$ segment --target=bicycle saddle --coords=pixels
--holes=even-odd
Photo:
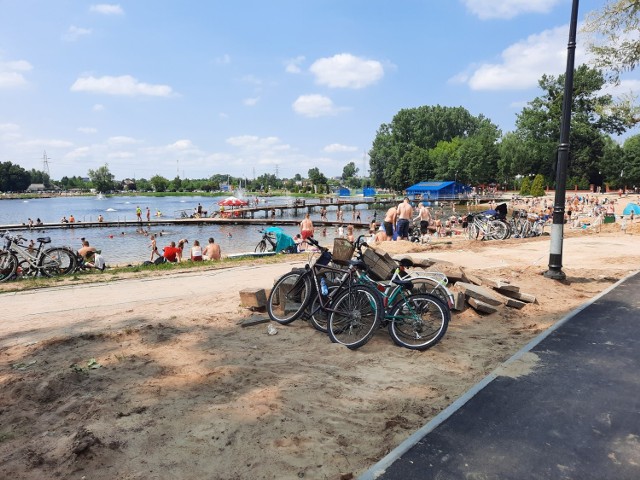
[[[393,283],[400,286],[405,289],[409,290],[413,288],[413,283],[411,280],[407,279],[408,280],[402,279],[393,279]]]
[[[46,244],[51,242],[51,241],[50,237],[39,237],[41,238],[37,238],[37,240],[39,243],[43,243]]]

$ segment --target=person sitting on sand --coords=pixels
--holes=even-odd
[[[203,252],[203,259],[208,260],[220,260],[221,256],[221,250],[219,245],[215,243],[214,238],[208,238],[208,244],[205,248]]]
[[[203,259],[203,253],[202,249],[198,240],[194,240],[193,245],[191,248],[191,260],[194,261],[202,261]]]
[[[163,255],[166,261],[175,263],[179,261],[181,257],[181,249],[177,248],[175,243],[176,242],[172,241],[169,246],[164,247],[163,251]]]

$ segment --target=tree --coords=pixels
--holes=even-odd
[[[530,194],[535,197],[541,197],[545,195],[544,184],[544,177],[538,173],[535,177],[531,185]]]
[[[528,176],[525,176],[522,182],[520,191],[520,195],[526,196],[531,194],[531,182]]]
[[[27,189],[31,183],[31,174],[19,165],[8,162],[0,163],[0,191],[23,191]]]
[[[114,177],[109,170],[108,163],[102,166],[95,170],[89,170],[88,175],[94,187],[98,192],[105,193],[114,190]]]
[[[624,154],[623,158],[624,164],[624,169],[619,172],[619,177],[620,183],[624,183],[636,185],[640,185],[640,135],[636,135],[628,138],[625,142],[623,148]]]
[[[347,182],[356,176],[356,175],[359,170],[356,166],[354,162],[349,162],[348,164],[344,166],[342,176],[342,180],[346,182]]]
[[[159,192],[165,192],[170,183],[169,180],[159,175],[154,175],[149,181],[150,183],[153,187],[154,191]]]
[[[594,54],[596,67],[603,68],[611,72],[612,78],[617,82],[622,73],[633,70],[640,61],[640,39],[637,34],[640,27],[640,0],[609,0],[602,9],[589,14],[583,29],[590,34],[589,49]]]
[[[322,174],[316,166],[308,171],[308,177],[310,181],[311,181],[313,185],[326,185],[327,183],[327,179],[324,174]]]

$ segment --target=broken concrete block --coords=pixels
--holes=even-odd
[[[265,289],[261,288],[248,288],[240,291],[240,295],[241,305],[248,308],[262,308],[266,307],[267,299]]]
[[[537,303],[537,299],[534,295],[521,292],[515,292],[503,289],[496,289],[497,292],[508,297],[528,303]]]
[[[494,295],[493,291],[484,287],[463,282],[457,282],[455,286],[467,296],[488,304],[493,305],[501,305],[503,302],[498,298]]]
[[[471,307],[480,312],[487,313],[495,313],[498,309],[494,306],[488,304],[474,298],[468,298],[468,302]]]
[[[458,311],[463,311],[465,308],[465,300],[466,298],[463,292],[457,291],[458,292],[453,292],[454,302],[452,309]]]

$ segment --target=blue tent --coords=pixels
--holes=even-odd
[[[453,181],[431,181],[420,182],[406,189],[407,195],[411,195],[415,198],[419,195],[423,201],[446,199],[453,199],[458,198],[462,195],[468,194],[472,190],[469,186]]]
[[[636,215],[640,214],[640,206],[634,203],[628,203],[624,210],[623,211],[623,215],[628,215],[632,213],[632,212]]]

